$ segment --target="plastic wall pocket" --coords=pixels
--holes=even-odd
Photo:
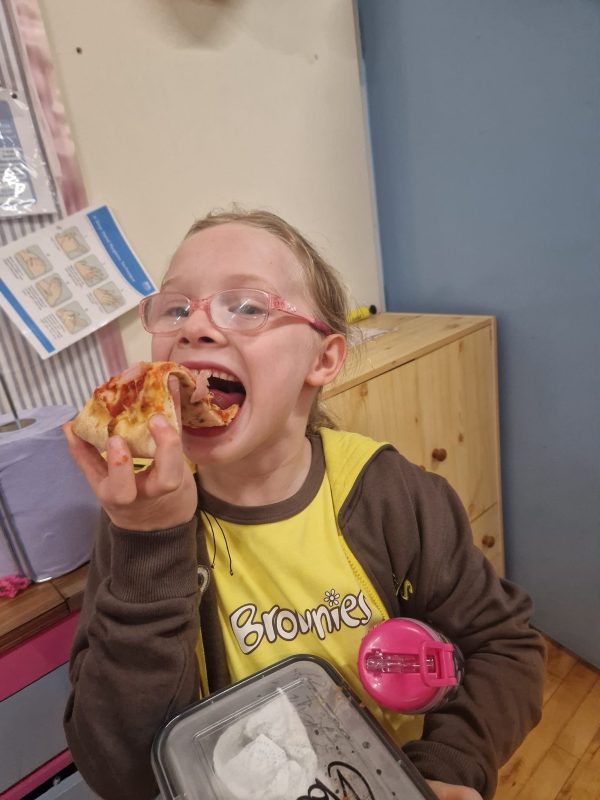
[[[464,674],[464,661],[458,648],[447,640],[443,635],[420,621],[407,618],[398,618],[385,621],[369,631],[364,638],[359,651],[358,668],[360,678],[365,688],[379,705],[403,713],[425,713],[438,707],[453,695]]]

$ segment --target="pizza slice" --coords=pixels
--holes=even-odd
[[[239,404],[234,403],[222,408],[215,401],[215,393],[211,391],[207,372],[195,372],[174,362],[139,362],[95,389],[91,397],[72,423],[72,432],[102,451],[106,449],[108,438],[113,435],[118,435],[125,439],[133,457],[153,458],[156,446],[148,427],[150,416],[161,413],[176,430],[180,430],[175,404],[168,386],[169,377],[174,376],[179,380],[180,390],[181,424],[185,427],[211,427],[228,425],[239,411]]]

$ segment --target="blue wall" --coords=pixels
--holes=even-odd
[[[599,0],[359,0],[387,305],[389,310],[494,314],[498,319],[501,428],[507,574],[530,591],[536,603],[535,623],[550,636],[600,666],[600,636],[597,625],[600,596],[600,6]]]

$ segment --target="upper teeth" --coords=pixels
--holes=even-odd
[[[198,369],[191,369],[191,372],[195,374],[201,374],[205,376],[207,380],[211,377],[217,378],[225,380],[236,381],[238,380],[236,376],[231,373],[226,372],[222,370],[208,369],[196,370]]]

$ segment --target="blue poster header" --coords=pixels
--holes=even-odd
[[[132,288],[144,296],[154,293],[156,289],[150,280],[119,230],[113,217],[107,206],[102,206],[86,214],[88,218],[106,251],[116,267]]]

